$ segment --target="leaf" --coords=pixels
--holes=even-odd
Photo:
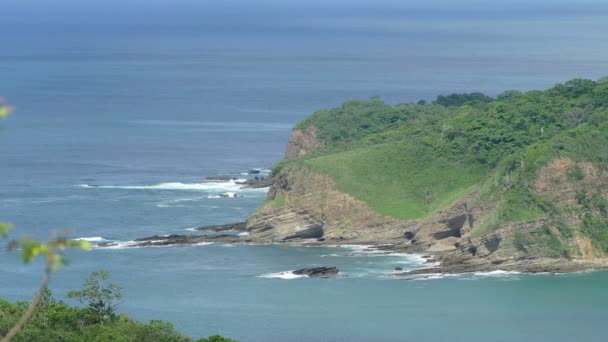
[[[69,240],[68,243],[67,247],[72,248],[82,249],[83,250],[88,251],[92,249],[92,245],[89,241],[81,240]]]
[[[0,106],[0,118],[4,118],[4,117],[8,116],[8,115],[14,108],[10,106]]]
[[[0,234],[2,237],[6,237],[8,235],[9,231],[13,229],[14,227],[12,224],[8,223],[0,222]]]

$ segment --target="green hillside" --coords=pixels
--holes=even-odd
[[[590,161],[603,166],[608,162],[608,78],[597,81],[575,79],[542,91],[506,91],[493,99],[478,93],[441,96],[432,103],[402,104],[390,107],[377,97],[367,101],[348,101],[338,108],[316,112],[298,124],[295,128],[302,130],[314,125],[317,138],[324,142],[324,147],[297,160],[288,162],[305,166],[334,179],[336,188],[365,202],[380,214],[403,219],[420,218],[477,189],[480,193],[478,201],[498,201],[502,205],[496,215],[495,224],[531,219],[556,211],[552,204],[535,196],[531,190],[531,184],[539,168],[554,158],[567,156],[577,161]]]

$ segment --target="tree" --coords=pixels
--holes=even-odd
[[[108,279],[110,275],[108,271],[104,270],[92,272],[83,285],[83,289],[75,291],[70,291],[67,296],[76,299],[82,304],[86,304],[93,314],[94,318],[98,323],[102,323],[107,320],[115,317],[115,308],[119,305],[124,302],[121,291],[122,287],[112,283],[106,285],[104,284]]]

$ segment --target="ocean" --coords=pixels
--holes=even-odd
[[[69,265],[53,275],[51,287],[57,299],[64,299],[68,290],[78,289],[90,271],[109,269],[113,282],[123,285],[126,301],[118,309],[140,320],[161,319],[173,322],[178,330],[195,337],[220,334],[244,341],[607,341],[605,318],[608,313],[608,272],[596,272],[561,275],[529,275],[499,272],[409,280],[391,278],[395,266],[411,269],[423,266],[421,258],[411,255],[377,255],[360,246],[309,248],[300,246],[203,244],[185,247],[127,248],[128,240],[159,234],[191,234],[194,227],[243,221],[263,203],[265,190],[240,190],[236,184],[207,182],[204,177],[222,175],[241,177],[251,168],[268,168],[281,160],[293,125],[317,109],[337,106],[346,99],[365,99],[379,95],[391,104],[432,99],[442,93],[481,91],[491,96],[509,89],[542,89],[576,77],[597,78],[608,75],[607,6],[599,2],[501,2],[490,6],[471,0],[461,6],[435,0],[422,5],[381,0],[372,5],[358,0],[345,9],[345,3],[298,2],[295,7],[268,0],[258,7],[239,1],[208,5],[181,0],[169,7],[162,1],[152,1],[148,7],[137,1],[129,6],[111,2],[89,6],[63,0],[51,8],[39,1],[39,7],[8,0],[0,28],[0,94],[17,108],[0,129],[0,219],[17,225],[14,234],[46,239],[53,230],[69,230],[71,236],[95,241],[118,241],[118,247],[68,252]],[[23,300],[30,299],[41,277],[42,264],[23,265],[17,252],[0,251],[0,298]],[[337,266],[343,276],[333,279],[296,278],[288,271],[315,265]],[[234,192],[240,197],[222,198],[225,192]]]

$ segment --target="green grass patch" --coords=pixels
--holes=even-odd
[[[281,195],[276,196],[273,201],[272,204],[274,208],[281,208],[286,206],[286,196],[285,194],[281,194]]]
[[[305,163],[311,167],[313,171],[328,175],[334,179],[337,190],[348,193],[363,201],[380,214],[403,219],[413,219],[422,217],[433,210],[447,205],[465,194],[485,172],[481,167],[441,158],[434,154],[431,148],[416,144],[386,143],[306,160]]]

